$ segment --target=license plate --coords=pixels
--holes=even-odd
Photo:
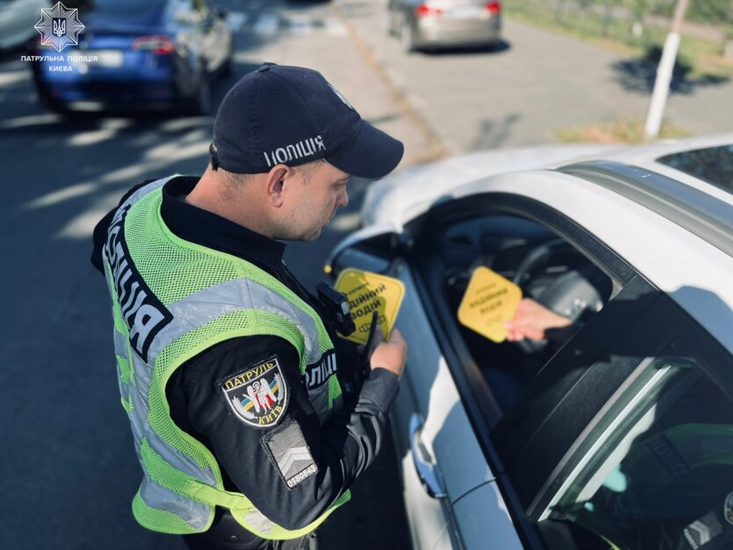
[[[483,7],[477,6],[465,6],[463,7],[458,7],[451,9],[444,14],[451,19],[473,19],[480,18],[483,13]]]
[[[96,56],[98,60],[88,63],[93,66],[96,65],[97,67],[114,68],[121,67],[123,64],[123,55],[122,51],[116,50],[99,50],[95,51],[91,51],[85,52],[84,56]]]

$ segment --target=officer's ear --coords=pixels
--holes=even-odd
[[[293,172],[292,168],[282,164],[278,164],[271,169],[267,174],[265,183],[266,187],[266,194],[270,203],[276,207],[282,206],[284,199],[284,195],[286,180],[291,176]]]

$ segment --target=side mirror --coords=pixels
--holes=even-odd
[[[384,273],[388,270],[394,257],[404,252],[408,246],[404,239],[408,239],[406,234],[398,234],[387,228],[376,226],[370,226],[351,234],[341,241],[332,251],[327,259],[324,270],[335,278],[345,268],[350,267],[378,273]]]

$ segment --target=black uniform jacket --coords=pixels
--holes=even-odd
[[[304,379],[299,370],[298,353],[290,343],[276,336],[236,337],[209,348],[185,363],[175,371],[166,388],[171,416],[180,428],[207,446],[216,457],[221,467],[226,489],[241,492],[270,520],[288,529],[297,529],[314,521],[343,493],[374,459],[382,445],[386,432],[387,412],[397,390],[398,380],[394,374],[384,369],[373,370],[358,395],[347,402],[342,412],[334,415],[322,425],[308,398]],[[188,204],[183,199],[196,185],[198,177],[176,177],[164,185],[161,213],[168,228],[180,238],[242,258],[273,275],[321,313],[328,327],[322,304],[302,287],[281,261],[285,245],[249,230],[214,214]],[[275,426],[264,428],[252,426],[234,412],[222,387],[222,382],[272,356],[276,356],[284,376],[289,396],[287,406]],[[278,465],[278,458],[283,456],[282,445],[301,447],[304,438],[314,465],[304,470],[305,479],[290,479],[288,484]],[[92,262],[103,273],[101,250],[114,212],[110,212],[95,228]],[[356,354],[337,353],[337,363],[340,367],[356,360]],[[333,341],[337,338],[329,326]]]

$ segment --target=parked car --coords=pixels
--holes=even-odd
[[[38,34],[34,27],[40,17],[40,9],[50,7],[50,2],[46,0],[0,0],[0,51],[13,49],[26,43],[35,38]]]
[[[39,42],[38,53],[53,58],[61,56],[61,60],[34,62],[34,81],[40,98],[51,110],[108,110],[134,108],[160,109],[188,107],[205,114],[212,110],[211,86],[216,77],[228,73],[231,67],[233,43],[231,30],[226,23],[224,11],[209,7],[205,0],[95,0],[79,5],[79,19],[86,27],[79,36],[79,47],[68,46],[59,54],[53,48],[41,47]],[[72,67],[63,72],[58,67]]]
[[[733,547],[733,185],[733,134],[630,148],[574,149],[586,158],[571,162],[562,147],[490,152],[419,167],[372,185],[361,211],[364,227],[336,246],[328,261],[334,277],[347,266],[392,275],[405,283],[405,297],[396,323],[409,344],[409,356],[394,410],[393,426],[413,544],[418,549],[674,550],[696,548],[721,550]],[[473,271],[485,266],[520,285],[523,294],[576,322],[574,332],[559,340],[494,343],[459,323],[456,313]]]
[[[501,40],[501,3],[496,1],[476,0],[389,0],[387,6],[387,28],[388,34],[399,37],[404,51],[409,52],[424,49],[456,47],[489,46],[499,44]]]

